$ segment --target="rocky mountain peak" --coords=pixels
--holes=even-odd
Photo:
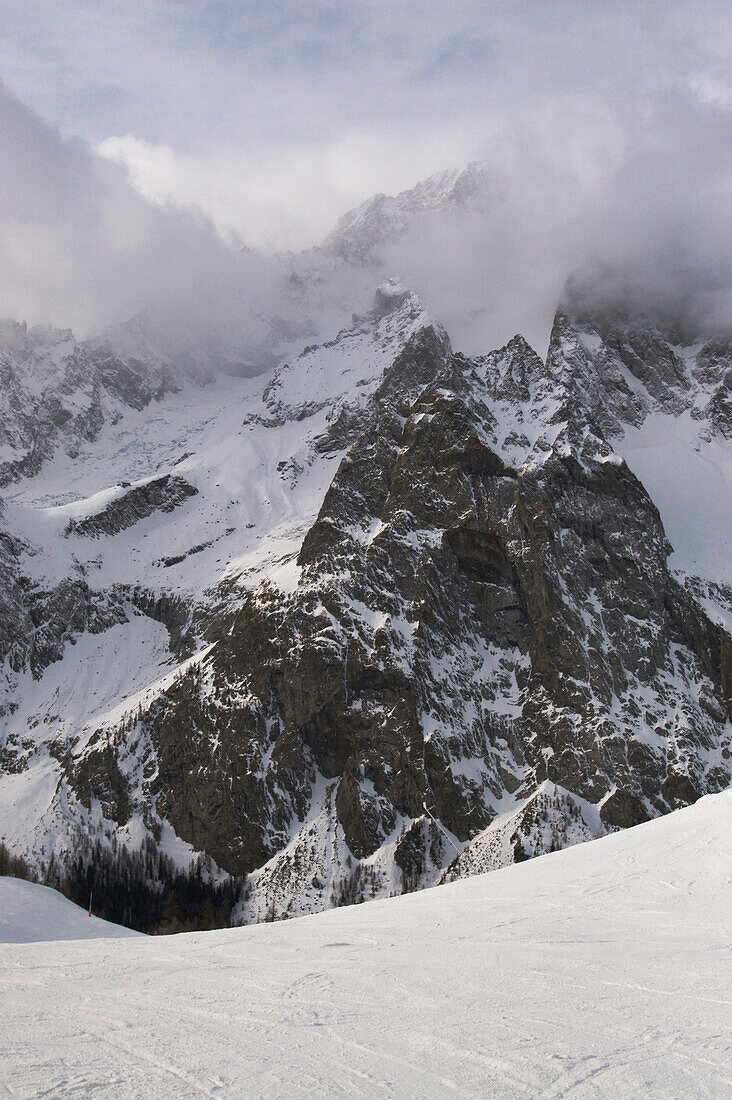
[[[724,338],[678,343],[678,334],[661,328],[651,317],[640,314],[614,316],[592,313],[586,308],[577,311],[564,304],[557,313],[551,335],[546,367],[553,384],[574,395],[575,404],[588,410],[594,423],[609,435],[622,435],[627,425],[639,427],[649,414],[660,413],[678,417],[688,412],[695,421],[707,421],[707,435],[720,434],[728,438],[732,433],[729,400],[730,384],[732,380],[732,341]]]
[[[71,331],[46,326],[30,328],[24,324],[5,322],[0,329],[0,486],[38,471],[60,445],[70,455],[78,454],[83,444],[96,438],[105,422],[120,416],[123,410],[142,409],[153,400],[176,388],[176,382],[165,366],[149,366],[137,360],[120,358],[108,347],[77,341]]]
[[[378,392],[380,396],[403,389],[406,394],[414,391],[432,369],[432,361],[418,350],[432,341],[441,346],[444,357],[451,354],[448,337],[423,308],[417,296],[394,278],[380,285],[375,292],[373,309],[366,315],[355,314],[350,327],[340,331],[335,338],[322,344],[308,346],[296,358],[276,370],[264,391],[264,400],[275,416],[302,417],[326,407],[361,409]]]
[[[409,297],[411,293],[398,278],[390,278],[380,285],[375,292],[373,308],[374,316],[379,319],[397,308]]]

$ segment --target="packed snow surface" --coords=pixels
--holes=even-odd
[[[0,944],[50,941],[83,940],[105,938],[133,937],[138,935],[130,930],[92,916],[56,891],[46,887],[14,878],[0,877]]]
[[[582,846],[424,892],[282,923],[164,938],[3,945],[0,949],[0,1049],[4,1051],[2,1081],[12,1096],[316,1096],[343,1094],[369,1096],[614,1097],[718,1097],[732,1095],[730,1002],[732,898],[730,892],[732,792],[724,792],[656,821]]]

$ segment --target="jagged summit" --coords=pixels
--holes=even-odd
[[[411,294],[410,290],[396,277],[392,277],[380,285],[375,292],[373,310],[374,317],[382,317],[399,307]]]
[[[704,424],[707,438],[717,434],[732,439],[732,370],[732,339],[718,338],[683,342],[678,332],[664,329],[648,316],[639,313],[611,315],[597,310],[577,309],[571,301],[563,304],[556,316],[551,335],[547,359],[547,370],[557,384],[583,390],[582,400],[605,431],[613,435],[621,435],[629,424],[639,428],[650,414],[662,412],[678,418],[686,412],[693,420]]]
[[[425,338],[426,333],[434,334],[434,339],[445,346],[445,356],[451,353],[448,336],[423,308],[419,298],[395,278],[381,284],[376,290],[372,310],[366,315],[354,314],[351,326],[340,331],[334,339],[321,344],[308,346],[298,356],[274,372],[264,391],[264,400],[275,415],[301,416],[334,403],[342,402],[352,408],[362,406],[378,387],[388,383],[386,376],[409,347]],[[413,375],[405,373],[401,383],[407,392],[419,383],[419,372]]]

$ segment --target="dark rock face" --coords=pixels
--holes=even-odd
[[[617,790],[608,797],[603,804],[600,813],[603,823],[611,829],[618,829],[630,827],[648,819],[648,813],[642,802],[635,796],[623,790]]]
[[[26,665],[29,654],[29,639],[33,638],[34,633],[27,596],[29,582],[21,577],[18,563],[23,547],[21,541],[6,531],[0,531],[0,662],[5,663],[10,676],[17,675]],[[0,719],[17,706],[13,699],[0,699]],[[3,511],[0,506],[0,520]]]
[[[66,643],[86,631],[93,634],[100,633],[114,624],[126,621],[126,617],[118,602],[107,594],[93,593],[82,578],[69,578],[50,591],[39,590],[30,592],[28,612],[33,630],[29,660],[31,670],[36,677],[50,664],[60,659]]]
[[[71,520],[64,531],[67,536],[73,534],[85,537],[98,537],[102,535],[114,535],[158,511],[169,512],[189,498],[197,494],[197,489],[180,476],[165,475],[132,488],[106,505],[101,511],[83,518]]]
[[[386,850],[398,890],[433,880],[454,855],[449,845],[469,842],[468,853],[495,849],[494,820],[507,793],[527,806],[496,850],[506,862],[634,824],[687,803],[730,782],[728,709],[731,641],[667,569],[669,547],[657,509],[639,481],[609,446],[602,432],[643,414],[628,387],[591,389],[581,370],[570,371],[565,356],[580,344],[576,330],[560,315],[546,368],[520,340],[476,363],[448,354],[437,335],[423,334],[398,357],[375,394],[299,553],[300,582],[289,596],[265,582],[232,618],[201,668],[184,675],[143,719],[147,750],[157,769],[149,794],[179,834],[235,874],[270,862],[251,888],[263,891],[259,914],[286,915],[299,892],[316,889],[324,904],[356,900],[387,888]],[[511,396],[543,410],[545,434],[518,465],[508,463],[492,407]],[[649,363],[663,404],[679,383],[676,359],[635,336],[609,346],[639,378]],[[488,866],[466,854],[451,874]],[[330,839],[308,822],[316,802]]]
[[[732,339],[718,339],[707,342],[697,354],[693,374],[694,380],[712,392],[709,399],[701,414],[710,420],[711,431],[727,438],[732,440]]]
[[[7,532],[0,531],[0,662],[7,661],[10,669],[16,673],[27,667],[36,678],[48,665],[60,659],[66,643],[84,632],[99,633],[116,623],[127,621],[121,602],[114,594],[92,592],[82,574],[69,577],[52,586],[47,586],[24,575],[20,564],[23,544]]]

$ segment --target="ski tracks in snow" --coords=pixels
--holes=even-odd
[[[10,1097],[93,1095],[103,1100],[133,1097],[393,1097],[590,1098],[732,1098],[729,988],[732,975],[729,862],[725,833],[732,822],[732,791],[638,828],[446,887],[275,924],[167,938],[0,944],[0,1048],[3,1052],[2,1083]]]

